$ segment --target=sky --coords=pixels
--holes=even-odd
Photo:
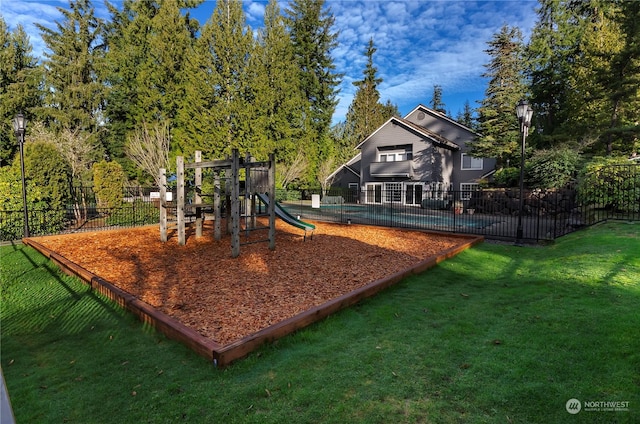
[[[376,50],[373,56],[374,65],[378,71],[377,76],[383,80],[378,87],[383,104],[389,100],[398,107],[403,117],[419,104],[429,106],[435,85],[441,86],[446,110],[455,118],[463,109],[467,100],[473,109],[484,96],[488,80],[482,77],[490,57],[486,54],[487,44],[503,25],[520,27],[526,42],[537,19],[535,11],[538,4],[536,0],[502,0],[482,1],[460,0],[407,0],[399,1],[377,0],[326,0],[326,5],[335,19],[333,30],[338,33],[338,46],[332,53],[337,72],[344,74],[338,96],[339,102],[333,118],[334,123],[343,121],[356,90],[353,82],[362,79],[367,59],[365,53],[369,39],[373,39]],[[63,18],[56,7],[68,8],[69,0],[0,0],[0,12],[12,31],[20,23],[29,35],[36,56],[41,56],[45,46],[34,23],[52,27]],[[243,4],[248,23],[254,31],[262,26],[264,11],[267,1],[251,1],[243,0]],[[208,20],[215,6],[215,0],[207,0],[190,14],[203,24]],[[102,0],[93,0],[97,17],[110,18]],[[282,0],[278,3],[284,11],[287,1]],[[111,0],[116,6],[121,1]]]

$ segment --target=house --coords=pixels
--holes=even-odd
[[[480,180],[493,173],[496,163],[495,159],[474,158],[468,154],[471,145],[479,134],[443,114],[422,105],[418,106],[404,117],[392,117],[382,125],[356,147],[360,151],[354,158],[339,168],[329,177],[333,182],[332,187],[360,191],[360,201],[366,203],[400,203],[408,205],[421,205],[424,199],[443,199],[451,190],[462,191],[462,199],[469,198],[472,191],[478,188]]]

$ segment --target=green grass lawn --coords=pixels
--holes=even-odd
[[[564,237],[548,247],[529,247],[484,243],[349,309],[265,347],[221,371],[189,350],[155,332],[73,278],[60,274],[57,268],[32,249],[19,245],[0,248],[1,296],[1,362],[17,423],[293,423],[525,423],[640,422],[640,224],[607,223]],[[628,402],[626,411],[585,411],[586,402]],[[572,416],[564,406],[573,397],[583,402],[583,410]]]

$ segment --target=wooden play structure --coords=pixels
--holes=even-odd
[[[202,161],[201,151],[195,151],[195,159],[193,163],[185,163],[183,156],[176,157],[177,194],[175,201],[167,201],[167,188],[166,169],[160,169],[160,233],[161,241],[167,242],[169,229],[176,229],[180,246],[186,244],[186,218],[195,218],[195,236],[201,238],[205,211],[213,208],[214,218],[214,240],[221,240],[222,236],[221,220],[223,204],[226,215],[226,232],[231,235],[232,257],[239,257],[241,244],[261,242],[268,242],[271,250],[275,250],[275,224],[276,202],[269,199],[275,199],[275,159],[272,153],[267,161],[255,161],[248,153],[244,159],[240,158],[238,150],[234,149],[231,155],[224,160]],[[248,234],[252,231],[268,231],[268,238],[241,243],[240,237],[241,227],[241,218],[244,224],[242,230]],[[257,202],[260,198],[266,203],[268,220],[268,226],[257,226]],[[188,204],[185,193],[185,169],[194,169],[193,195]],[[211,169],[213,173],[213,193],[202,193],[203,169]],[[240,178],[243,168],[245,179],[242,183]],[[212,202],[203,202],[203,199],[212,199]]]

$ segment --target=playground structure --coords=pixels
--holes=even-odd
[[[223,194],[226,214],[226,232],[231,235],[232,257],[238,257],[240,253],[241,217],[244,222],[243,231],[247,232],[259,230],[268,230],[268,238],[246,243],[268,242],[271,250],[275,250],[275,228],[276,202],[268,200],[275,199],[275,155],[270,153],[268,161],[256,161],[248,154],[241,160],[238,150],[234,149],[230,157],[224,160],[202,161],[201,151],[195,151],[195,162],[185,164],[184,158],[180,156],[176,158],[177,197],[175,202],[168,202],[166,196],[167,188],[166,169],[160,169],[160,236],[162,243],[168,240],[168,229],[173,228],[177,229],[179,245],[186,245],[186,216],[195,217],[195,238],[201,237],[205,210],[211,208],[214,212],[214,240],[221,240],[222,236],[221,222],[222,218]],[[193,203],[187,203],[185,193],[185,169],[195,169]],[[203,169],[213,170],[214,192],[209,194],[202,192]],[[267,205],[268,226],[257,227],[257,216],[265,216],[257,213],[257,201],[259,197]],[[243,168],[245,176],[243,191],[241,186],[240,175]],[[169,221],[170,212],[175,208],[175,221]],[[203,202],[202,198],[214,198],[212,203]]]

